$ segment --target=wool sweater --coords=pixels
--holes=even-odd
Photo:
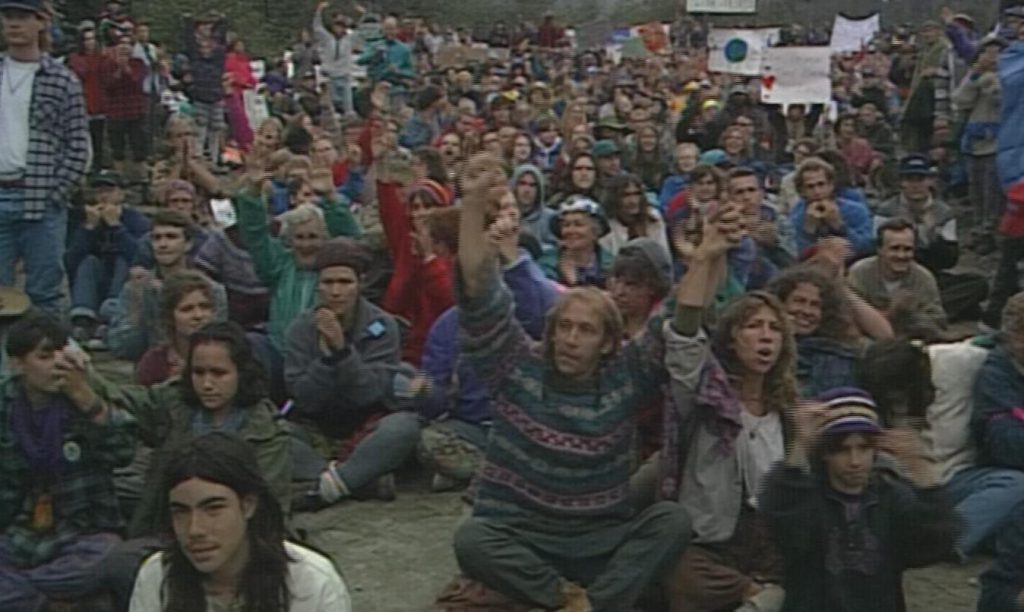
[[[584,383],[565,380],[544,357],[541,346],[531,341],[513,314],[514,306],[510,290],[494,276],[491,286],[474,298],[459,293],[462,354],[493,398],[493,429],[480,474],[480,486],[474,507],[474,516],[510,521],[526,520],[532,526],[557,528],[591,523],[596,519],[621,520],[631,515],[629,488],[631,450],[637,410],[652,400],[667,380],[664,362],[663,319],[653,316],[646,332],[612,356],[604,359],[594,380]]]

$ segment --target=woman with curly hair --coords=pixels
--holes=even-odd
[[[868,340],[891,337],[893,332],[885,317],[846,286],[817,265],[806,264],[786,270],[769,285],[768,290],[782,302],[793,328],[797,347],[796,374],[802,397],[813,398],[830,389],[854,386],[857,382],[857,370],[858,362],[867,346]]]
[[[763,292],[749,292],[732,301],[721,313],[713,333],[703,331],[705,313],[714,300],[728,266],[727,253],[743,236],[735,207],[728,206],[710,218],[679,289],[679,308],[673,325],[680,344],[667,346],[666,358],[676,410],[666,410],[666,433],[661,460],[660,498],[678,501],[690,515],[695,536],[668,580],[667,594],[673,610],[730,610],[749,600],[776,597],[779,589],[768,587],[781,579],[781,560],[757,511],[762,480],[775,463],[783,459],[792,427],[791,414],[798,397],[794,373],[796,352],[789,318],[776,296]]]

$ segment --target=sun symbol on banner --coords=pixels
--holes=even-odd
[[[747,58],[749,50],[748,42],[740,38],[733,38],[727,42],[723,49],[725,57],[729,62],[742,62]]]

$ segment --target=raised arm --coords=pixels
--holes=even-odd
[[[494,285],[498,272],[495,250],[489,245],[485,230],[488,226],[488,215],[507,190],[507,179],[498,159],[491,154],[479,154],[470,159],[465,171],[465,190],[460,225],[458,259],[464,294],[467,298],[480,298],[487,289]]]

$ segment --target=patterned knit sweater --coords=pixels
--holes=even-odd
[[[482,468],[480,486],[474,509],[475,516],[527,521],[533,524],[562,524],[571,519],[626,519],[631,513],[628,491],[636,410],[657,396],[666,379],[661,317],[653,317],[646,333],[603,362],[595,382],[583,385],[565,380],[546,362],[540,345],[530,340],[513,315],[513,301],[509,291],[496,277],[493,286],[472,300],[459,292],[462,356],[474,368],[493,399],[493,429]]]

